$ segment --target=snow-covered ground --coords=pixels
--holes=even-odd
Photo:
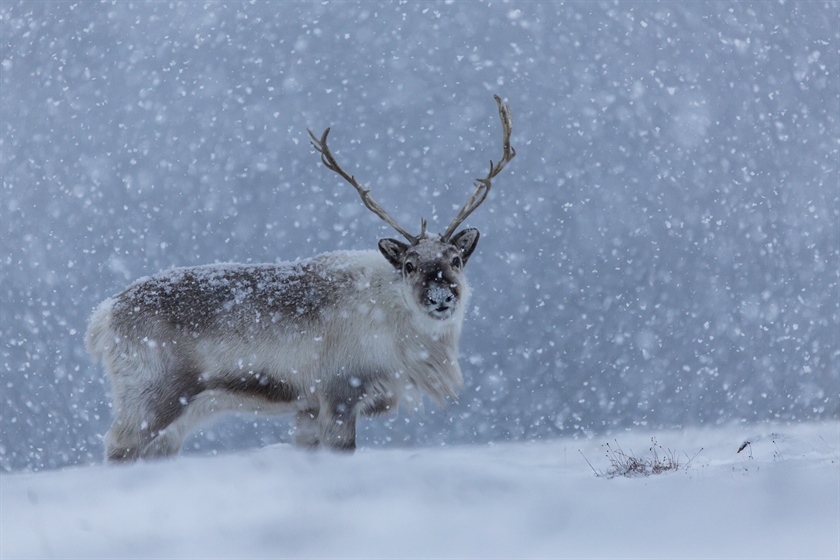
[[[401,558],[405,557],[488,558],[840,558],[840,423],[821,424],[736,426],[668,432],[635,431],[587,440],[562,439],[537,443],[388,450],[362,449],[353,456],[302,452],[283,445],[218,457],[181,457],[174,460],[121,467],[98,466],[0,476],[0,558]],[[679,471],[634,478],[596,476],[593,469],[606,473],[610,467],[607,442],[639,458],[649,457],[652,440],[683,464]]]

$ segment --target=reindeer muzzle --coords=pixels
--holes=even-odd
[[[451,317],[458,305],[458,291],[456,286],[452,285],[437,283],[432,283],[426,290],[423,297],[423,304],[427,313],[433,318],[441,320],[445,320]]]

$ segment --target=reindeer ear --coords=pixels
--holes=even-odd
[[[397,269],[401,269],[402,265],[402,259],[403,255],[409,246],[406,244],[394,239],[387,238],[385,239],[380,239],[378,243],[380,251],[391,264]]]
[[[463,263],[465,264],[476,247],[480,234],[478,230],[474,228],[467,228],[458,233],[451,239],[450,243],[460,250]]]

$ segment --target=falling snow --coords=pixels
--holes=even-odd
[[[474,290],[460,349],[467,387],[447,410],[373,419],[360,426],[359,445],[370,448],[540,440],[591,436],[629,428],[659,429],[730,423],[836,421],[840,416],[840,192],[837,187],[840,88],[836,2],[727,3],[313,3],[11,2],[0,4],[0,165],[3,171],[0,216],[0,470],[35,470],[100,461],[110,414],[107,380],[84,351],[83,332],[95,304],[137,279],[174,266],[291,261],[334,249],[373,249],[378,238],[395,234],[362,207],[355,192],[320,164],[306,133],[330,127],[335,155],[399,222],[438,231],[447,225],[501,149],[494,92],[512,104],[516,158],[497,179],[485,204],[467,220],[483,234],[466,270]],[[210,426],[187,442],[187,452],[200,454],[289,442],[288,421],[245,417]]]

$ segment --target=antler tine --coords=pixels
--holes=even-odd
[[[442,240],[447,241],[461,223],[477,208],[483,203],[492,186],[491,180],[515,157],[516,152],[510,143],[510,137],[512,130],[512,120],[510,106],[502,101],[498,95],[493,96],[497,103],[503,132],[503,156],[495,165],[490,160],[490,170],[486,177],[481,179],[476,179],[476,190],[467,202],[460,210],[455,218],[442,235]]]
[[[311,130],[307,129],[310,136],[312,145],[321,155],[322,163],[330,170],[338,174],[354,187],[360,196],[366,208],[367,208],[382,219],[413,244],[417,243],[418,237],[412,235],[399,225],[370,195],[370,190],[360,186],[353,176],[344,171],[337,162],[327,144],[327,138],[331,128],[327,128],[320,139],[315,136]]]

